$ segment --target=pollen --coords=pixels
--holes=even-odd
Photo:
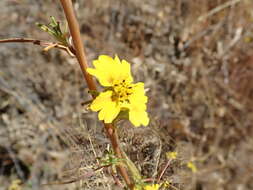
[[[129,96],[133,93],[132,84],[128,83],[124,80],[122,82],[114,84],[113,87],[113,92],[112,99],[117,102],[120,103],[129,103]]]

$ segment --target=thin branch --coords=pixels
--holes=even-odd
[[[172,159],[168,160],[165,166],[161,172],[157,180],[157,183],[160,183],[160,181],[165,172],[169,166],[172,160],[170,160]]]
[[[46,48],[43,50],[47,51],[52,48],[55,48],[60,49],[65,51],[70,55],[73,57],[75,54],[75,52],[73,48],[71,47],[67,47],[59,43],[53,42],[44,41],[30,38],[11,38],[7,39],[0,39],[0,43],[31,43],[35,45],[38,45]]]
[[[220,5],[216,7],[210,11],[206,14],[199,17],[198,20],[199,21],[203,21],[210,17],[211,16],[221,11],[226,8],[234,5],[240,2],[242,0],[230,0],[232,1],[228,1],[223,4]]]
[[[75,179],[71,179],[67,181],[57,181],[45,184],[42,184],[42,186],[55,185],[67,184],[74,183],[80,180],[89,178],[95,175],[96,174],[95,170],[93,171],[89,171],[84,174],[81,176]]]
[[[47,44],[47,45],[51,42],[46,42],[39,40],[28,38],[11,38],[7,39],[2,39],[1,38],[0,43],[9,43],[24,42],[29,42],[37,45],[46,46],[43,44]]]

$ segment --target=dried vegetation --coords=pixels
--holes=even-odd
[[[143,175],[154,178],[163,168],[166,163],[166,152],[176,150],[179,154],[177,160],[171,163],[162,178],[172,182],[172,189],[182,189],[211,190],[215,189],[244,190],[253,189],[253,132],[252,128],[253,114],[253,87],[252,83],[253,75],[253,2],[249,0],[186,0],[170,1],[164,0],[148,1],[136,1],[88,0],[75,2],[84,42],[89,60],[96,58],[99,54],[117,54],[133,63],[133,73],[138,81],[144,81],[148,90],[150,115],[152,122],[149,128],[133,128],[124,122],[120,128],[120,135],[124,148],[131,158],[139,167]],[[22,44],[1,44],[0,51],[0,190],[5,189],[12,181],[18,177],[24,180],[23,189],[78,189],[81,185],[83,189],[115,189],[113,179],[106,169],[99,173],[92,173],[91,168],[99,166],[95,158],[102,156],[108,143],[95,116],[84,109],[80,104],[89,99],[79,68],[75,61],[64,52],[53,50],[42,53],[38,47]],[[63,15],[58,2],[25,0],[21,1],[0,1],[1,12],[0,38],[15,37],[32,37],[40,39],[48,39],[47,35],[35,27],[34,22],[46,23],[51,15],[63,20]],[[76,179],[78,182],[59,185],[40,185],[60,181],[71,181]],[[185,164],[190,160],[197,166],[197,172],[193,173]]]

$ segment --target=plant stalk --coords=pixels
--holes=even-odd
[[[80,31],[79,27],[73,8],[72,1],[70,0],[61,0],[61,2],[68,24],[71,36],[72,36],[73,41],[73,45],[75,49],[76,53],[76,57],[81,68],[84,77],[87,83],[89,90],[96,90],[96,85],[94,81],[92,76],[87,73],[86,70],[88,67],[87,59],[85,54],[84,47],[82,43]],[[113,150],[118,158],[123,158],[122,154],[117,137],[116,131],[113,126],[112,124],[106,124],[104,123],[105,128],[108,136],[111,142]],[[134,185],[131,181],[129,176],[125,167],[121,165],[118,165],[118,170],[127,185],[130,189],[133,189]]]

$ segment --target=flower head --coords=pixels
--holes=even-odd
[[[197,168],[195,164],[193,162],[189,161],[188,163],[187,161],[187,166],[190,170],[191,169],[192,172],[195,173],[197,172]]]
[[[149,119],[146,110],[147,96],[145,96],[144,83],[139,82],[134,84],[133,79],[131,72],[130,64],[124,60],[120,61],[116,55],[114,59],[110,57],[105,55],[101,55],[98,59],[93,61],[94,68],[88,68],[87,71],[90,74],[96,77],[101,85],[105,87],[105,91],[101,92],[93,101],[90,106],[91,110],[95,111],[99,111],[99,120],[104,120],[105,123],[111,123],[118,115],[122,111],[128,111],[129,116],[129,120],[136,126],[144,125],[145,126],[149,124]]]
[[[166,155],[167,159],[169,159],[173,160],[177,158],[178,153],[176,152],[167,152]]]

